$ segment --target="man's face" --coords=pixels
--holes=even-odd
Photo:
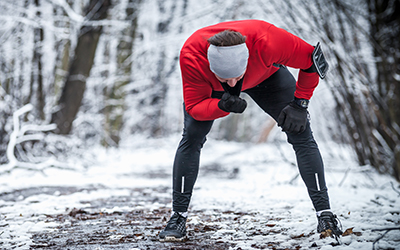
[[[244,72],[243,74],[237,77],[233,78],[220,78],[218,75],[214,74],[219,81],[222,82],[226,82],[230,87],[234,87],[236,85],[238,81],[242,79],[244,75]]]

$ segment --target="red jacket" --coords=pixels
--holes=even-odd
[[[246,37],[246,44],[249,50],[249,55],[248,64],[241,90],[245,90],[254,87],[269,77],[279,69],[272,64],[280,64],[295,68],[303,69],[307,69],[312,66],[312,61],[311,57],[314,47],[296,36],[284,30],[264,21],[256,20],[244,20],[238,21],[225,22],[210,26],[200,29],[190,36],[181,49],[180,58],[180,63],[183,85],[183,94],[186,110],[195,120],[213,120],[230,114],[218,108],[219,99],[211,98],[212,91],[224,91],[221,85],[209,68],[209,63],[207,59],[207,51],[209,46],[207,39],[216,34],[227,29],[239,32]],[[296,87],[295,96],[299,98],[310,99],[319,81],[319,77],[317,73],[307,73],[300,70]]]

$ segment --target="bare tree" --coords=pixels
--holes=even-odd
[[[107,12],[111,4],[111,0],[105,0],[99,1],[95,0],[91,0],[86,12],[86,23],[81,28],[73,60],[70,67],[68,76],[61,96],[59,100],[59,110],[52,114],[52,122],[57,123],[57,132],[61,134],[67,134],[71,131],[72,123],[78,112],[85,90],[86,84],[86,80],[90,73],[92,67],[97,46],[102,30],[102,26],[98,25],[94,25],[90,21],[104,20],[107,16]]]
[[[29,95],[25,103],[35,103],[36,109],[37,114],[38,112],[38,118],[44,121],[45,117],[44,109],[45,103],[43,82],[42,65],[42,50],[44,38],[44,33],[43,28],[39,26],[34,28],[33,34],[34,38],[34,43],[33,41],[34,46],[32,66],[31,75],[32,73],[31,79]],[[40,6],[40,0],[35,0],[34,4],[37,10],[36,13],[36,17],[39,21],[41,17]]]
[[[331,88],[337,104],[337,111],[340,123],[345,125],[345,140],[349,141],[357,154],[358,160],[361,165],[369,164],[382,173],[390,173],[398,180],[400,180],[400,84],[399,69],[400,54],[400,2],[395,0],[369,0],[358,1],[357,8],[345,1],[337,0],[331,2],[335,10],[334,12],[324,12],[323,26],[330,41],[334,43],[339,43],[346,48],[345,52],[336,50],[331,51],[334,64],[333,71],[338,80]],[[367,61],[369,57],[364,55],[370,46],[375,60],[372,64]],[[340,31],[340,35],[332,31],[336,29]]]
[[[129,0],[125,10],[126,14],[126,20],[128,24],[118,35],[119,44],[116,49],[117,51],[116,62],[117,70],[115,80],[111,85],[106,87],[104,91],[105,104],[104,111],[104,117],[105,121],[104,126],[104,137],[101,143],[105,146],[109,146],[118,145],[120,140],[120,132],[123,125],[123,120],[125,109],[125,102],[126,92],[124,88],[131,80],[133,44],[136,34],[138,11],[137,9],[140,4],[140,0]]]
[[[375,154],[367,156],[370,160],[377,159],[379,163],[375,167],[379,168],[379,164],[387,164],[387,168],[392,168],[393,174],[400,181],[400,39],[400,1],[396,0],[367,0],[370,14],[370,31],[372,43],[374,44],[374,55],[376,59],[377,77],[375,90],[372,96],[373,101],[376,108],[377,126],[378,135],[370,135],[376,138],[376,147],[383,151],[389,151],[384,154]],[[384,158],[385,154],[389,154],[389,162]]]

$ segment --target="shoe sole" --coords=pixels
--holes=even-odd
[[[162,242],[181,242],[185,240],[185,237],[177,238],[174,236],[167,236],[164,238],[160,238],[159,241]]]

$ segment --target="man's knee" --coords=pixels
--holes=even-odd
[[[294,146],[297,146],[306,145],[310,147],[312,147],[317,146],[317,145],[314,139],[310,126],[310,125],[308,122],[306,129],[301,133],[287,133],[288,142]]]

